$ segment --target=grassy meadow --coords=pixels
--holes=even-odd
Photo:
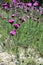
[[[31,10],[31,8],[27,11],[29,12],[24,12],[24,9],[27,7],[25,6],[23,10],[22,6],[18,8],[15,8],[18,6],[16,5],[17,6],[11,9],[12,8],[8,8],[8,11],[7,11],[0,7],[0,45],[2,46],[3,50],[3,51],[7,51],[8,53],[12,52],[12,53],[17,55],[18,58],[19,56],[18,57],[20,50],[22,53],[23,48],[25,50],[25,54],[27,58],[25,61],[22,61],[25,63],[21,64],[23,63],[20,64],[20,61],[19,64],[20,65],[38,65],[38,64],[35,63],[32,59],[27,57],[28,51],[27,52],[28,48],[31,48],[30,52],[31,54],[35,52],[31,52],[32,49],[35,49],[36,55],[38,51],[39,54],[41,58],[42,57],[43,59],[43,15],[40,14],[39,9],[36,8],[36,10]],[[14,21],[14,23],[12,24],[20,23],[20,27],[17,29],[16,30],[16,35],[12,36],[10,33],[10,31],[15,29],[15,27],[7,21],[12,18]],[[21,23],[20,17],[23,17],[24,19]],[[14,14],[14,17],[12,17],[12,14]],[[20,60],[18,59],[17,59],[18,61]],[[43,64],[39,64],[42,65],[43,65]]]

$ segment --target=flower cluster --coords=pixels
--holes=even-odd
[[[43,7],[41,7],[39,9],[37,8],[39,5],[38,1],[32,0],[33,1],[33,3],[29,2],[28,3],[20,2],[20,0],[18,0],[18,3],[17,0],[12,0],[12,4],[10,4],[10,8],[12,12],[11,18],[8,21],[11,25],[14,26],[15,30],[10,31],[10,34],[13,36],[16,34],[16,31],[20,26],[23,22],[26,22],[26,20],[28,18],[29,19],[30,18],[34,19],[34,20],[36,20],[40,18],[37,18],[38,12],[39,14],[43,15]],[[2,5],[4,8],[6,10],[8,8],[8,4],[7,3],[4,3]],[[14,23],[15,21],[14,18],[17,17],[20,22],[19,23]],[[26,17],[24,17],[22,12],[20,12],[21,10],[20,9],[22,9],[27,16]],[[15,14],[14,11],[18,11]],[[14,9],[14,8],[16,8]],[[26,17],[28,17],[26,18]],[[34,13],[33,13],[34,12]],[[20,14],[20,15],[19,14]]]
[[[16,31],[20,26],[22,24],[18,23],[14,24],[14,22],[15,22],[13,18],[9,19],[8,21],[13,27],[14,25],[15,30],[11,30],[10,33],[13,37],[16,33]],[[22,23],[26,21],[25,18],[21,17],[19,17],[20,20]],[[12,14],[13,16],[15,15],[13,14]],[[20,19],[20,18],[21,18],[22,19]]]
[[[8,8],[8,4],[7,3],[3,3],[2,5],[5,10],[9,9]]]

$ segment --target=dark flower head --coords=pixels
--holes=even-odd
[[[8,4],[7,3],[3,3],[2,5],[5,10],[9,9],[8,8]]]
[[[15,23],[14,22],[14,19],[10,19],[7,21],[11,24]]]
[[[27,19],[23,18],[22,17],[21,22],[25,22],[26,20]]]
[[[11,32],[10,30],[10,34],[13,36],[16,35],[16,30],[12,30]]]
[[[21,23],[26,21],[26,19],[22,17],[19,17],[19,19],[21,22]]]
[[[20,27],[20,26],[19,22],[18,24],[13,24],[13,25],[16,29]]]

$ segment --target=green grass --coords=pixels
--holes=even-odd
[[[1,42],[5,41],[5,40],[8,36],[11,37],[10,39],[14,39],[13,38],[17,40],[15,41],[13,40],[15,43],[16,45],[16,42],[20,45],[25,45],[23,46],[27,45],[28,46],[29,45],[35,47],[36,47],[36,48],[40,53],[42,57],[43,55],[43,22],[40,21],[37,26],[37,21],[35,21],[31,19],[26,20],[26,22],[22,23],[20,27],[17,31],[17,35],[16,35],[13,37],[9,34],[10,30],[14,29],[14,27],[9,24],[8,21],[0,18],[0,27],[1,25],[0,29],[0,33],[2,36],[0,39]],[[20,21],[18,19],[18,18],[15,18],[15,23]],[[38,39],[38,40],[37,41],[37,39]],[[9,40],[9,42],[10,42],[10,41]]]
[[[37,50],[42,58],[43,56],[43,21],[39,21],[38,25],[36,20],[35,22],[33,19],[26,19],[26,22],[23,22],[19,28],[17,30],[17,34],[15,36],[11,36],[9,32],[14,29],[16,29],[12,26],[10,25],[12,24],[8,23],[8,19],[6,19],[0,18],[0,34],[2,35],[0,39],[0,45],[4,44],[3,45],[2,47],[5,51],[6,49],[9,53],[9,51],[14,53],[15,55],[16,51],[16,46],[20,46],[24,48],[24,47],[28,46],[26,47],[31,47],[36,49],[36,52]],[[35,65],[35,62],[30,59],[29,64],[26,60],[26,64],[27,63],[30,65]],[[17,17],[14,17],[15,22],[13,23],[19,23],[20,21],[20,19],[19,21]],[[23,11],[22,13],[23,17],[26,17],[26,15]],[[6,16],[9,15],[10,16],[9,19],[11,16],[10,11],[8,15],[6,12]],[[43,16],[40,16],[40,18],[43,18]],[[24,65],[25,65],[25,63],[21,64]],[[5,13],[4,11],[4,13],[2,12],[4,15]],[[18,53],[18,50],[17,51]],[[37,65],[37,64],[36,63],[36,65]]]
[[[26,22],[22,23],[20,27],[17,31],[17,37],[16,35],[13,37],[9,34],[10,30],[14,29],[14,27],[13,27],[9,24],[7,20],[0,19],[0,24],[1,28],[0,29],[0,33],[2,36],[0,39],[1,42],[4,42],[9,35],[9,38],[13,40],[13,43],[15,42],[15,44],[18,43],[20,45],[25,45],[23,46],[27,45],[28,47],[28,45],[36,48],[39,52],[42,57],[43,55],[43,22],[39,22],[38,26],[37,24],[38,23],[30,19],[29,21],[29,18]],[[14,42],[13,38],[14,39],[16,40]],[[9,42],[5,43],[8,44],[8,43]],[[10,40],[9,43],[10,45]]]

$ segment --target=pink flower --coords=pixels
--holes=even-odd
[[[32,6],[32,3],[27,3],[27,6],[30,7]]]
[[[43,11],[40,11],[40,14],[43,15]]]
[[[3,7],[7,6],[7,3],[3,3],[3,5],[2,3]]]
[[[19,7],[20,6],[16,6],[17,10]]]
[[[14,22],[14,19],[9,19],[8,23],[9,22],[11,24],[15,23]]]
[[[16,0],[12,0],[13,3],[16,3]]]
[[[16,14],[12,14],[12,17],[16,16],[14,15]]]
[[[5,10],[9,8],[7,7],[6,5],[4,8]]]
[[[3,3],[2,6],[4,7],[5,11],[8,7],[7,3]]]
[[[12,0],[13,3],[20,2],[20,0]]]
[[[20,26],[19,22],[18,24],[13,24],[13,25],[16,29],[20,27]]]
[[[16,30],[12,30],[11,32],[10,30],[10,34],[13,36],[16,35]]]
[[[12,4],[10,4],[10,8],[12,8]]]
[[[38,6],[39,5],[37,1],[32,5],[34,6]]]

